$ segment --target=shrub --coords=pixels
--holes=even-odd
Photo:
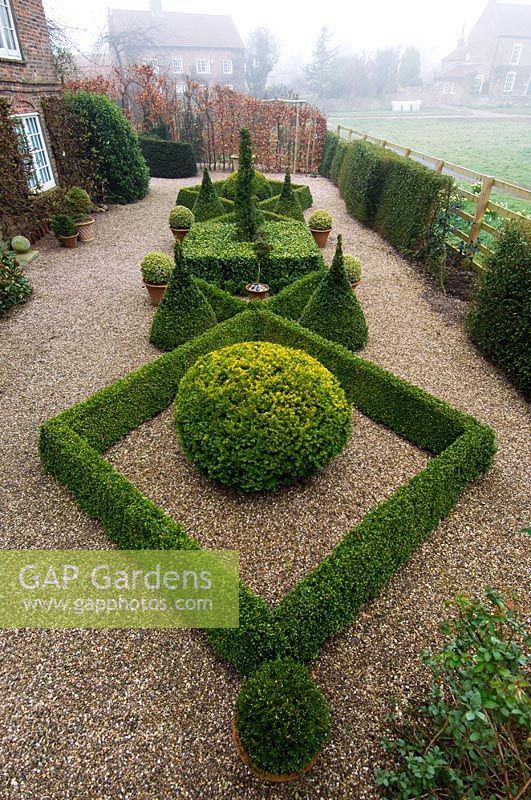
[[[252,243],[238,242],[236,224],[212,221],[207,224],[193,226],[183,243],[187,265],[193,274],[231,293],[241,293],[257,272],[257,258]],[[272,292],[277,292],[300,277],[324,266],[322,256],[305,225],[285,219],[279,222],[266,220],[261,227],[262,234],[272,247],[270,255],[261,270],[261,280],[269,285]]]
[[[338,177],[339,188],[348,210],[355,218],[374,228],[375,218],[380,203],[386,176],[386,171],[389,165],[392,154],[388,151],[379,152],[378,148],[367,142],[356,142],[348,145],[343,151],[343,158]]]
[[[360,260],[355,257],[351,255],[345,254],[343,257],[343,264],[345,271],[346,276],[351,283],[356,283],[360,281],[361,277],[361,264]]]
[[[502,369],[527,398],[531,397],[531,223],[510,222],[506,226],[492,254],[486,262],[467,323],[469,335],[485,355]]]
[[[197,175],[197,167],[191,145],[183,142],[176,142],[147,137],[141,137],[140,142],[141,149],[148,166],[150,176],[164,178],[182,178]]]
[[[141,273],[144,281],[149,284],[159,285],[163,285],[167,284],[174,266],[172,258],[166,254],[158,251],[154,251],[145,255],[140,264]]]
[[[301,352],[262,342],[235,345],[201,357],[182,379],[176,399],[174,411],[175,426],[184,451],[192,462],[211,479],[244,491],[272,490],[301,478],[314,475],[341,451],[349,437],[351,425],[351,409],[336,379],[317,361]]]
[[[171,273],[167,290],[155,314],[151,328],[150,341],[161,350],[172,350],[179,345],[200,334],[216,324],[216,318],[211,306],[192,279],[184,261],[180,244],[175,243],[175,265]]]
[[[97,179],[105,186],[105,195],[110,202],[119,203],[131,203],[143,198],[148,193],[149,175],[147,165],[141,153],[138,137],[123,113],[108,97],[84,91],[67,94],[67,106],[79,114],[90,136],[90,146],[96,160]]]
[[[261,172],[253,169],[252,174],[252,194],[260,200],[266,200],[272,196],[271,186],[265,175]],[[221,189],[221,195],[225,198],[234,201],[236,196],[236,187],[238,176],[238,171],[230,174],[223,182]]]
[[[336,342],[353,351],[361,349],[366,344],[368,332],[365,318],[357,297],[352,290],[344,269],[341,240],[341,236],[338,236],[337,246],[332,265],[315,291],[301,315],[300,324],[326,338]]]
[[[278,315],[295,321],[299,319],[310,298],[323,279],[325,273],[323,269],[311,273],[297,280],[285,288],[275,296],[265,301],[265,306],[269,310]]]
[[[311,679],[305,667],[289,659],[278,659],[264,664],[245,681],[239,693],[236,704],[236,726],[242,744],[253,765],[264,771],[277,775],[301,772],[321,750],[329,732],[330,726],[330,712],[324,696]]]
[[[283,185],[282,190],[275,207],[274,212],[294,219],[304,223],[304,215],[298,198],[295,194],[292,187],[290,174],[288,170],[285,176],[285,180]]]
[[[325,177],[330,177],[330,170],[339,139],[335,134],[328,130],[326,137],[321,163],[319,167],[319,174]]]
[[[495,591],[486,590],[488,604],[461,597],[456,598],[458,617],[442,626],[447,642],[436,656],[424,651],[421,657],[432,673],[431,691],[423,706],[410,706],[404,722],[397,726],[400,738],[384,742],[385,751],[392,753],[399,766],[389,771],[377,770],[376,783],[385,789],[385,797],[400,800],[425,797],[472,798],[524,798],[530,780],[531,746],[531,707],[529,658],[525,654],[531,646],[531,637],[511,602]]]
[[[68,215],[62,214],[55,214],[50,221],[50,225],[53,232],[57,237],[70,237],[78,233],[74,218]]]
[[[31,248],[31,243],[29,239],[24,236],[18,235],[11,238],[11,249],[16,253],[20,253],[22,254],[28,252]]]
[[[72,187],[66,192],[64,200],[65,208],[70,215],[77,221],[81,221],[90,215],[92,208],[92,203],[89,194],[83,189],[79,187]]]
[[[213,185],[207,168],[205,167],[203,173],[203,178],[200,190],[196,198],[193,208],[194,217],[197,222],[201,222],[209,220],[224,214],[225,210],[217,195]]]
[[[189,229],[196,219],[194,213],[184,206],[177,205],[170,211],[169,220],[169,226],[173,229]]]
[[[339,176],[344,157],[347,150],[347,143],[344,139],[338,138],[335,151],[332,160],[330,168],[330,179],[337,185],[339,180]]]
[[[243,128],[240,132],[239,167],[235,187],[234,201],[235,205],[235,212],[238,230],[238,239],[242,242],[252,242],[257,238],[260,226],[262,222],[262,217],[258,209],[253,187],[254,173],[252,166],[252,148],[249,130]]]
[[[316,230],[330,230],[332,226],[332,217],[327,210],[317,210],[313,212],[308,220],[308,228]]]
[[[32,293],[32,287],[28,279],[23,275],[22,270],[16,259],[15,255],[7,251],[3,251],[0,256],[0,311],[4,311],[15,305],[25,303]]]

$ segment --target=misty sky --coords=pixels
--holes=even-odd
[[[346,3],[339,0],[328,0],[319,3],[272,0],[256,4],[246,0],[162,0],[162,10],[200,13],[231,14],[243,39],[255,26],[268,26],[273,32],[281,45],[281,62],[293,67],[298,60],[302,64],[309,60],[314,43],[321,27],[325,24],[333,32],[335,43],[345,51],[372,51],[380,47],[416,45],[421,50],[424,61],[438,61],[454,47],[463,25],[467,34],[486,4],[487,0],[443,0],[439,3],[429,0],[374,0],[367,2]],[[108,7],[118,8],[149,9],[149,0],[89,0],[83,3],[70,0],[43,0],[45,11],[51,17],[69,27],[68,34],[81,50],[90,51],[93,43],[104,28]]]

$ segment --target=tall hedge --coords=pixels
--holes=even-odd
[[[190,177],[197,174],[197,167],[191,144],[146,137],[141,137],[140,142],[142,153],[148,165],[150,177],[177,178]]]
[[[511,222],[507,223],[493,253],[488,259],[474,299],[474,304],[467,321],[470,336],[486,356],[502,369],[527,398],[531,400],[531,223]]]
[[[91,147],[95,155],[97,177],[105,188],[105,195],[108,201],[116,203],[131,203],[143,198],[148,193],[149,179],[149,170],[141,152],[138,137],[123,113],[108,97],[84,91],[66,94],[67,106],[77,112],[89,134]]]

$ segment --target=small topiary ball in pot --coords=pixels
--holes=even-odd
[[[174,407],[174,421],[179,440],[188,458],[208,477],[225,485],[245,491],[273,490],[304,477],[313,476],[343,450],[351,432],[351,408],[338,381],[324,366],[304,352],[265,342],[247,342],[222,348],[199,358],[181,380]]]
[[[153,285],[164,285],[168,283],[169,278],[174,266],[174,260],[168,255],[158,251],[153,251],[145,255],[140,264],[141,274],[145,283]]]
[[[346,275],[348,279],[351,283],[356,283],[360,281],[361,277],[361,264],[360,260],[355,257],[351,255],[345,254],[343,257],[343,263]]]
[[[315,230],[330,230],[332,227],[332,217],[328,211],[324,210],[315,210],[311,215],[308,220],[308,228]]]
[[[264,664],[246,680],[239,693],[236,704],[236,728],[241,745],[253,766],[273,775],[287,775],[303,772],[321,750],[328,735],[330,727],[330,714],[327,702],[319,689],[313,682],[304,666],[289,659],[278,659]]]
[[[195,220],[194,213],[187,207],[181,205],[177,205],[172,208],[169,217],[169,225],[171,229],[189,229]]]

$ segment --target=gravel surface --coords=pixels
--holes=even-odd
[[[443,601],[458,592],[479,592],[485,585],[518,590],[524,607],[531,608],[531,539],[519,531],[531,521],[529,489],[531,426],[526,403],[469,342],[462,328],[463,304],[456,300],[439,301],[425,281],[378,236],[349,218],[335,187],[323,179],[308,179],[317,207],[329,208],[334,217],[334,233],[343,233],[345,250],[360,257],[365,271],[357,292],[368,320],[370,336],[364,355],[495,427],[499,450],[493,469],[465,493],[453,511],[346,631],[326,645],[311,670],[333,707],[333,733],[314,770],[296,785],[263,786],[239,763],[229,732],[239,680],[195,631],[2,631],[0,637],[0,796],[1,800],[234,799],[376,798],[371,772],[383,760],[378,741],[389,732],[386,716],[393,697],[400,706],[422,689],[427,676],[416,654],[439,641],[438,624],[448,613]],[[158,355],[146,338],[153,311],[139,278],[138,263],[146,251],[173,247],[165,221],[179,186],[196,182],[158,180],[144,202],[97,216],[97,240],[72,251],[59,249],[51,237],[38,244],[41,254],[28,271],[36,292],[30,303],[0,318],[0,391],[3,423],[0,430],[0,535],[2,548],[110,548],[102,527],[78,511],[68,493],[42,472],[35,450],[39,423]],[[220,543],[219,508],[230,523],[230,546],[241,543],[244,576],[271,601],[330,549],[348,524],[354,524],[374,501],[387,495],[425,463],[426,455],[357,414],[355,434],[347,450],[317,478],[258,501],[254,507],[234,493],[212,487],[182,460],[166,413],[138,430],[108,453],[139,484],[160,465],[169,472],[155,499],[185,520],[194,534]],[[167,441],[164,453],[151,446],[146,464],[139,464],[132,445],[151,436]],[[272,506],[282,510],[280,523],[265,517]],[[331,262],[335,242],[331,238],[324,255]],[[202,500],[198,509],[190,500],[194,490]],[[175,491],[182,480],[187,494]]]

